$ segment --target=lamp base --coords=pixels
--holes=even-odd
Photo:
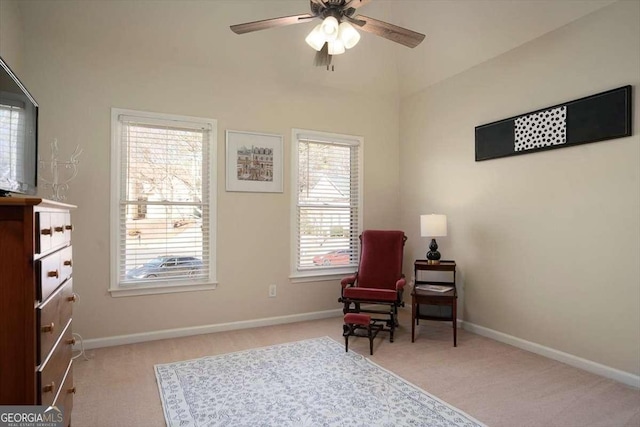
[[[433,238],[429,246],[430,251],[426,253],[426,259],[427,257],[428,264],[439,264],[440,262],[441,255],[438,250],[437,251],[438,247],[436,240],[434,239]]]

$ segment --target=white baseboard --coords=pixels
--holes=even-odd
[[[343,316],[342,309],[331,310],[259,319],[218,324],[164,330],[141,333],[83,340],[84,350],[106,347],[137,343],[163,339],[167,339],[235,330],[291,323]],[[80,348],[77,344],[73,350],[79,350]]]
[[[114,346],[197,335],[259,327],[338,317],[343,315],[342,309],[323,311],[242,321],[218,324],[163,330],[150,332],[83,340],[84,350]],[[587,371],[608,378],[612,379],[636,388],[640,388],[640,376],[623,371],[528,341],[497,331],[457,319],[458,326],[470,332],[502,342]],[[77,344],[74,349],[79,350],[80,348]]]
[[[587,371],[625,384],[636,388],[640,388],[640,376],[620,370],[569,354],[561,351],[528,341],[497,331],[468,322],[462,321],[463,329],[513,346],[528,351],[538,354],[543,356]]]

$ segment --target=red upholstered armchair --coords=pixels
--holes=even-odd
[[[360,235],[361,249],[360,260],[358,270],[354,275],[343,278],[341,282],[342,292],[339,302],[344,304],[343,313],[360,312],[385,315],[385,319],[373,319],[386,322],[386,331],[390,332],[390,341],[393,342],[393,336],[395,328],[398,324],[397,319],[397,308],[404,305],[402,298],[403,291],[406,281],[402,271],[404,243],[407,239],[403,231],[373,230],[366,230]],[[368,305],[385,306],[387,308],[362,308],[362,304]]]

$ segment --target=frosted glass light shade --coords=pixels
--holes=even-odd
[[[421,215],[421,237],[442,237],[447,236],[447,219],[446,215],[434,214],[427,215]]]
[[[336,55],[343,54],[345,51],[345,47],[343,43],[338,39],[329,42],[328,51],[329,55]]]
[[[350,49],[358,43],[360,39],[360,35],[356,29],[349,22],[343,21],[345,22],[340,23],[339,28],[338,38],[343,42],[345,49]]]
[[[321,25],[321,29],[324,34],[326,41],[334,41],[338,37],[339,25],[338,21],[334,16],[329,16],[324,19]]]
[[[322,24],[318,24],[308,35],[305,40],[307,44],[317,51],[321,50],[325,42],[325,36],[321,28]]]

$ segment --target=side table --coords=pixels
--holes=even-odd
[[[452,260],[444,260],[437,264],[431,264],[426,260],[415,260],[414,267],[415,284],[412,293],[412,342],[415,342],[415,327],[420,320],[452,321],[454,346],[457,347],[457,297],[455,277],[456,273],[456,263]],[[421,279],[417,274],[422,271],[450,273],[451,281]],[[429,286],[444,287],[450,288],[447,292],[442,292],[425,289]],[[421,305],[430,306],[434,306],[438,308],[438,312],[426,312],[426,310],[421,311]],[[444,308],[444,314],[439,308]]]

